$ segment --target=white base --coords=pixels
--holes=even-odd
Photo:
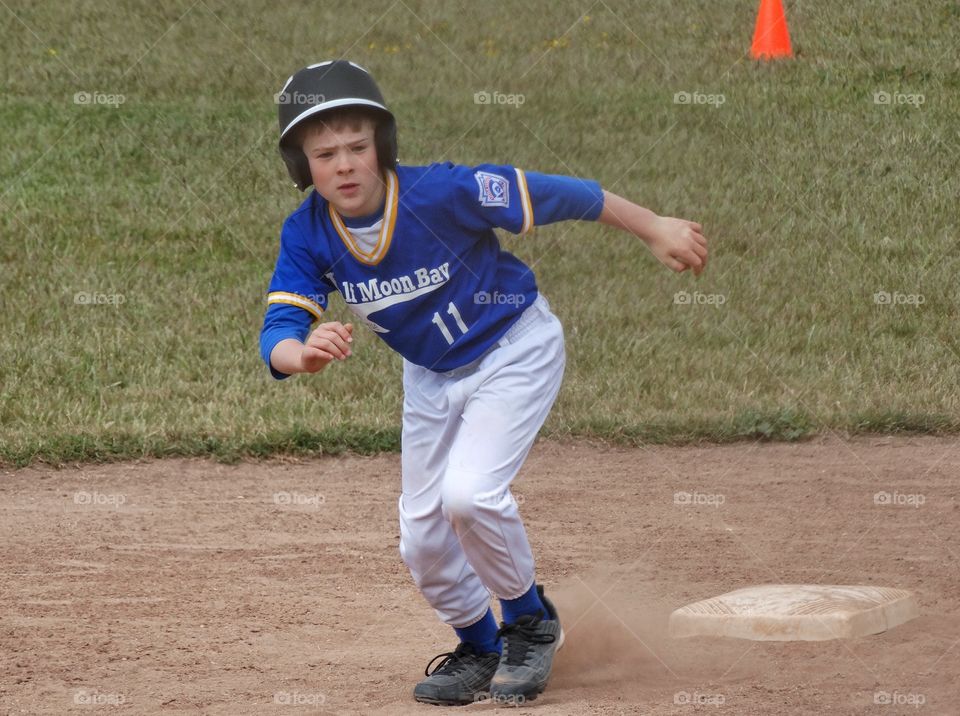
[[[669,618],[669,632],[672,637],[717,636],[759,640],[787,641],[806,640],[812,641],[856,637],[882,632],[919,616],[919,607],[913,594],[907,590],[869,586],[781,585],[763,585],[741,589],[684,606],[674,611]]]

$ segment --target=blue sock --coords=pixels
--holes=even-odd
[[[478,653],[502,652],[501,640],[496,638],[497,626],[492,610],[488,608],[486,614],[477,622],[467,627],[454,629],[461,641],[470,643]]]
[[[541,609],[543,614],[543,619],[548,619],[547,610],[540,599],[537,590],[537,584],[534,582],[526,593],[515,599],[505,600],[501,599],[500,601],[503,619],[503,623],[510,624],[516,623],[519,617],[526,615],[536,615]]]

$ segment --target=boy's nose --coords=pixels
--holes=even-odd
[[[339,154],[337,170],[339,174],[347,173],[353,169],[352,165],[351,158],[347,152]]]

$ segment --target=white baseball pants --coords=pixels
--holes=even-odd
[[[495,345],[472,364],[441,374],[403,360],[404,399],[402,429],[402,492],[399,502],[401,555],[421,592],[442,621],[454,627],[467,627],[485,615],[491,594],[502,599],[517,598],[528,590],[534,580],[534,559],[510,486],[522,465],[559,391],[565,364],[563,328],[541,295]]]

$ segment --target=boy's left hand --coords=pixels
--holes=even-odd
[[[698,276],[705,268],[707,261],[707,240],[702,233],[702,226],[698,223],[677,218],[658,216],[652,223],[647,233],[646,243],[658,260],[676,272],[682,272],[689,268]]]

